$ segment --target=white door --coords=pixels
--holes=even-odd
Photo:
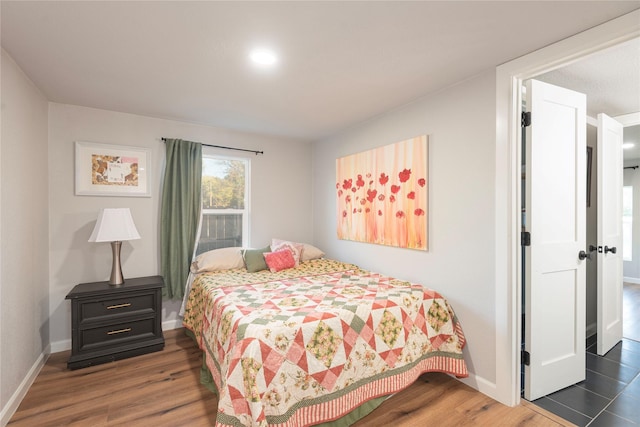
[[[597,353],[602,356],[621,340],[623,331],[622,314],[623,280],[622,237],[622,199],[623,177],[623,155],[622,151],[623,135],[623,127],[620,123],[604,114],[598,114],[597,144],[597,172],[598,176],[597,193],[598,201],[597,238],[599,248],[597,258],[598,275],[597,280]]]
[[[530,364],[525,366],[524,393],[526,399],[533,400],[585,379],[585,329],[586,261],[580,259],[579,252],[585,250],[586,224],[586,95],[534,80],[526,82],[526,105],[531,114],[531,125],[526,128],[526,226],[530,236],[530,245],[525,248],[525,351],[529,353]]]

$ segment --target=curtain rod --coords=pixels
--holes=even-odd
[[[260,154],[264,154],[264,152],[263,151],[259,151],[246,149],[231,147],[215,145],[197,142],[195,142],[205,146],[231,150],[247,152],[253,153],[256,155]],[[161,138],[163,142],[166,142],[167,138],[162,137],[164,138]]]
[[[634,170],[638,168],[640,166],[626,166],[628,167],[624,167],[624,169],[634,169]]]

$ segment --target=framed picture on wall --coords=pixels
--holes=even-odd
[[[337,235],[339,239],[428,251],[428,138],[426,134],[380,147],[336,159],[336,177]]]
[[[112,196],[151,197],[149,177],[151,158],[151,150],[145,148],[76,141],[75,146],[75,194],[81,196]]]

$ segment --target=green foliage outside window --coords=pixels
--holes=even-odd
[[[213,164],[204,165],[203,170],[208,170],[215,169],[215,173],[210,175],[203,174],[202,185],[202,205],[203,209],[244,209],[245,187],[245,164],[243,161],[212,159]],[[205,158],[203,163],[207,163],[208,159]]]

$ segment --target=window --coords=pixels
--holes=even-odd
[[[633,238],[632,240],[633,207],[633,186],[623,186],[623,215],[622,222],[623,244],[623,261],[632,261],[632,246]]]
[[[214,249],[237,246],[248,246],[249,201],[249,169],[250,163],[248,159],[209,155],[203,153],[202,170],[202,217],[196,255]]]

